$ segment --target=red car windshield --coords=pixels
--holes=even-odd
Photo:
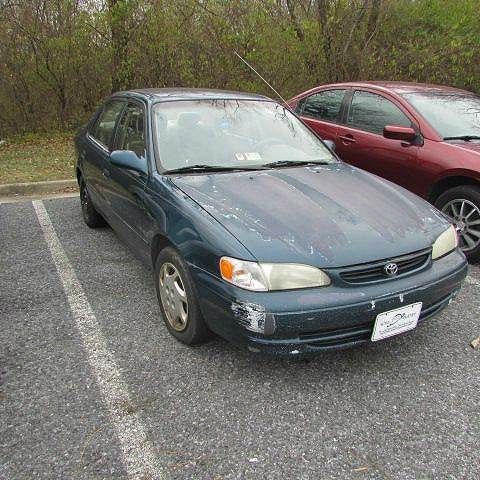
[[[430,124],[444,139],[462,139],[469,140],[480,139],[480,97],[476,95],[472,94],[457,92],[417,92],[404,94],[403,96]]]

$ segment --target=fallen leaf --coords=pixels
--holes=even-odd
[[[353,469],[354,472],[361,472],[368,471],[369,467],[367,466],[364,466],[360,467]]]

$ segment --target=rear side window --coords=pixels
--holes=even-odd
[[[328,90],[316,93],[308,97],[305,101],[303,108],[302,115],[316,119],[336,123],[340,122],[340,113],[342,104],[346,91],[342,89],[337,89],[333,90]]]
[[[91,132],[91,134],[96,140],[107,148],[110,147],[116,123],[118,117],[122,111],[125,104],[123,101],[113,101],[106,103],[103,110],[99,116]]]
[[[386,125],[398,125],[408,127],[412,126],[411,122],[405,114],[393,103],[380,95],[364,91],[355,91],[352,100],[348,115],[347,124],[353,128],[379,134],[383,134],[383,130]]]
[[[140,105],[134,104],[129,104],[121,117],[117,131],[116,148],[123,150],[132,150],[140,157],[145,157],[145,147],[146,149],[145,138],[144,119],[145,117],[143,109]]]

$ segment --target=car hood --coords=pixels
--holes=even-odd
[[[393,257],[430,247],[439,234],[448,227],[448,223],[439,211],[423,200],[400,187],[342,162],[328,165],[293,167],[247,172],[235,172],[176,176],[171,179],[177,186],[206,210],[243,244],[257,260],[268,262],[284,262],[308,264],[320,267],[333,267],[351,265]]]

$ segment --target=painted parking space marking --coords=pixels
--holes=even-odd
[[[77,328],[81,337],[88,362],[95,377],[108,411],[111,423],[117,435],[122,451],[122,461],[129,477],[133,479],[158,479],[165,478],[155,451],[147,437],[145,425],[139,413],[125,414],[121,407],[127,404],[131,404],[129,392],[112,352],[109,348],[92,308],[72,266],[59,240],[49,216],[42,201],[36,200],[32,202],[44,236],[62,284]]]

